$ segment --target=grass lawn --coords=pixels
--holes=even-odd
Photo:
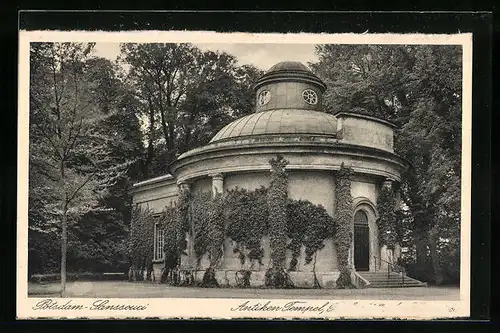
[[[150,282],[104,281],[91,282],[77,281],[67,283],[67,297],[112,298],[239,298],[272,299],[340,299],[391,300],[459,300],[459,287],[420,287],[398,288],[350,289],[341,290],[337,289],[261,289],[211,288],[177,287],[161,284],[154,284]],[[29,283],[28,284],[28,297],[57,297],[60,286],[59,282],[41,283]]]

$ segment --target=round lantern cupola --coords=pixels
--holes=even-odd
[[[294,61],[285,61],[272,66],[257,82],[254,88],[256,93],[256,112],[260,112],[278,109],[285,109],[308,110],[322,111],[322,94],[326,89],[326,85],[302,63]]]

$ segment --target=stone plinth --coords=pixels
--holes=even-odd
[[[289,276],[296,288],[314,288],[314,273],[310,272],[289,272]],[[220,287],[237,287],[237,279],[236,277],[237,271],[233,270],[217,270],[215,274],[216,279]],[[325,272],[317,272],[316,275],[319,283],[322,288],[331,289],[336,287],[336,281],[341,272],[337,271]],[[259,271],[251,271],[250,280],[250,288],[256,288],[265,287],[265,270]],[[203,270],[199,270],[195,272],[194,277],[195,282],[200,283],[202,282],[205,271]]]

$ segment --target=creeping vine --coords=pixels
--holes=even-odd
[[[152,270],[152,266],[154,242],[154,218],[153,213],[150,209],[137,206],[132,210],[132,215],[130,231],[130,236],[128,246],[128,250],[131,263],[130,274],[130,278],[132,281],[143,280],[145,270],[149,276]]]
[[[377,209],[379,216],[377,220],[377,224],[379,229],[379,238],[381,245],[386,245],[388,249],[393,250],[398,240],[398,235],[396,228],[396,224],[395,201],[394,194],[391,186],[387,185],[383,185],[381,189],[377,202]]]
[[[266,286],[279,287],[290,287],[290,280],[287,272],[284,267],[286,258],[287,226],[287,213],[288,177],[285,168],[288,163],[280,154],[276,159],[272,158],[269,162],[271,166],[270,186],[267,195],[267,200],[269,212],[270,230],[271,266],[266,273]]]
[[[268,234],[269,227],[268,222],[268,210],[266,198],[267,189],[262,187],[253,191],[238,188],[227,191],[224,200],[224,216],[226,236],[236,243],[235,252],[239,254],[239,258],[242,265],[244,265],[247,259],[262,265],[262,260],[264,253],[262,246],[262,238]]]
[[[340,170],[336,173],[335,182],[336,211],[335,218],[337,222],[336,243],[340,272],[339,276],[336,283],[339,289],[352,287],[350,272],[348,268],[349,249],[351,245],[353,234],[353,202],[351,194],[351,182],[353,174],[352,168],[346,166],[342,163]]]

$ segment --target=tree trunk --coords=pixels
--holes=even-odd
[[[149,127],[148,144],[146,152],[146,157],[145,162],[143,166],[143,174],[145,179],[148,179],[150,176],[150,171],[151,165],[154,155],[154,145],[153,138],[155,123],[153,103],[150,96],[148,96],[149,121]]]
[[[427,271],[428,271],[427,263],[428,264],[427,248],[428,244],[428,238],[427,225],[429,222],[426,214],[424,213],[422,204],[415,204],[412,208],[412,214],[414,218],[413,229],[413,236],[415,244],[416,250],[416,254],[417,276],[414,276],[418,279],[422,279],[427,282],[429,278]]]
[[[430,259],[431,259],[435,283],[438,285],[442,284],[443,280],[443,275],[440,266],[437,249],[437,246],[439,235],[436,227],[433,227],[429,232],[429,239]]]
[[[174,149],[174,135],[175,137],[174,124],[170,121],[167,122],[168,128],[168,136],[167,145],[168,149],[172,152]]]
[[[62,221],[62,230],[61,253],[61,297],[65,297],[66,293],[66,270],[67,242],[67,215],[66,211],[63,212]]]
[[[416,248],[416,262],[419,268],[422,269],[424,268],[427,261],[427,242],[424,235],[422,230],[417,229],[413,231],[414,239],[414,240]]]
[[[66,291],[66,273],[67,239],[67,196],[65,186],[65,174],[64,161],[60,161],[60,178],[59,183],[61,194],[62,212],[61,227],[61,289],[60,293],[61,297],[65,297]]]

